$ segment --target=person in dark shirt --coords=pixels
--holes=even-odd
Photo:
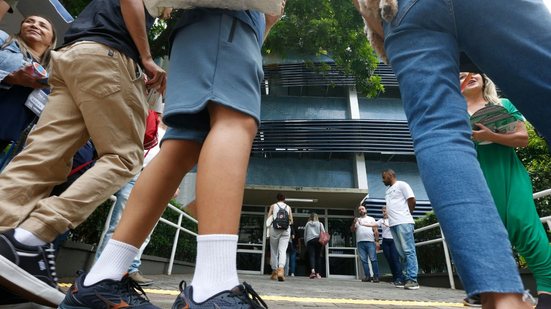
[[[145,94],[148,89],[164,92],[167,74],[153,61],[146,33],[154,20],[145,11],[142,0],[93,0],[82,12],[66,33],[63,46],[52,54],[52,70],[49,80],[52,91],[35,129],[29,134],[27,147],[17,155],[0,176],[0,225],[4,231],[0,236],[0,273],[2,285],[29,300],[57,308],[65,296],[58,291],[53,250],[49,244],[59,235],[83,222],[98,206],[127,182],[141,169],[143,158],[143,140],[147,110]],[[64,182],[70,172],[73,154],[91,138],[94,142],[98,156],[96,163],[61,194],[49,197],[54,186]],[[129,305],[147,301],[136,293],[122,276],[114,279],[111,289],[99,288],[105,293],[118,291]],[[102,295],[108,300],[111,295]],[[84,280],[84,275],[77,279]]]

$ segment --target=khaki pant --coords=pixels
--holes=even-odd
[[[142,168],[143,154],[143,142],[147,105],[144,94],[145,88],[143,78],[134,61],[119,52],[94,42],[79,42],[53,53],[53,67],[50,79],[52,93],[35,129],[29,135],[25,149],[12,161],[0,176],[0,228],[5,229],[21,226],[46,241],[51,241],[58,235],[80,224],[105,200],[133,177]],[[71,169],[73,154],[90,138],[94,142],[99,158],[95,165],[80,177],[62,195],[49,197],[51,191],[54,186],[64,182]]]

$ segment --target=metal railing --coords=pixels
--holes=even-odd
[[[440,223],[435,223],[430,225],[423,227],[414,230],[414,234],[417,233],[435,228],[439,228],[441,237],[434,239],[420,242],[416,243],[416,247],[419,247],[432,244],[438,243],[442,243],[445,257],[446,265],[450,286],[451,289],[455,289],[455,283],[450,255],[446,241],[445,236],[440,227]],[[551,189],[547,189],[533,194],[533,198],[536,199],[541,198],[547,196],[551,196]],[[550,230],[551,228],[551,216],[549,216],[540,218],[540,221],[547,224]]]
[[[172,205],[171,203],[166,206],[179,214],[178,218],[177,223],[172,222],[166,219],[161,217],[159,221],[172,227],[176,229],[171,252],[167,273],[169,275],[171,275],[176,253],[180,232],[184,232],[197,237],[197,233],[183,227],[182,226],[182,222],[184,217],[197,224],[198,222],[197,220],[177,207]],[[109,225],[112,215],[117,198],[113,194],[109,199],[112,203],[110,210],[105,222],[104,228],[100,237],[99,244],[102,244],[109,227]]]

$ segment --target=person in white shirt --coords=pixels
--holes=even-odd
[[[382,207],[383,218],[379,219],[376,223],[382,230],[382,241],[381,246],[385,257],[392,272],[394,285],[397,287],[402,288],[404,287],[404,277],[402,271],[402,267],[400,261],[400,257],[395,245],[393,237],[390,229],[390,225],[387,212],[386,206]]]
[[[411,214],[414,210],[416,201],[411,187],[405,182],[396,180],[396,174],[392,169],[388,169],[382,172],[382,181],[388,188],[385,193],[385,197],[390,228],[396,248],[400,256],[405,267],[405,289],[419,289],[417,278],[418,266],[413,232],[414,228],[414,221]]]
[[[363,205],[359,205],[358,210],[360,216],[354,219],[350,230],[356,234],[356,241],[358,253],[363,266],[365,276],[362,280],[362,282],[369,282],[373,281],[375,283],[379,282],[379,273],[378,262],[376,253],[379,236],[377,225],[375,219],[367,215],[366,209]],[[368,258],[370,260],[373,270],[373,278],[371,275]]]

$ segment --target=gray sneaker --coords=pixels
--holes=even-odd
[[[128,274],[129,277],[141,286],[148,286],[154,283],[154,280],[147,278],[142,275],[140,271],[136,271]]]
[[[187,286],[185,281],[180,282],[180,289],[181,293],[177,297],[171,309],[243,309],[268,309],[267,305],[253,289],[250,285],[245,282],[228,291],[223,291],[200,303],[193,302],[193,286]]]
[[[404,286],[405,289],[411,290],[415,290],[419,289],[419,284],[415,281],[411,280],[407,280],[407,281]]]

